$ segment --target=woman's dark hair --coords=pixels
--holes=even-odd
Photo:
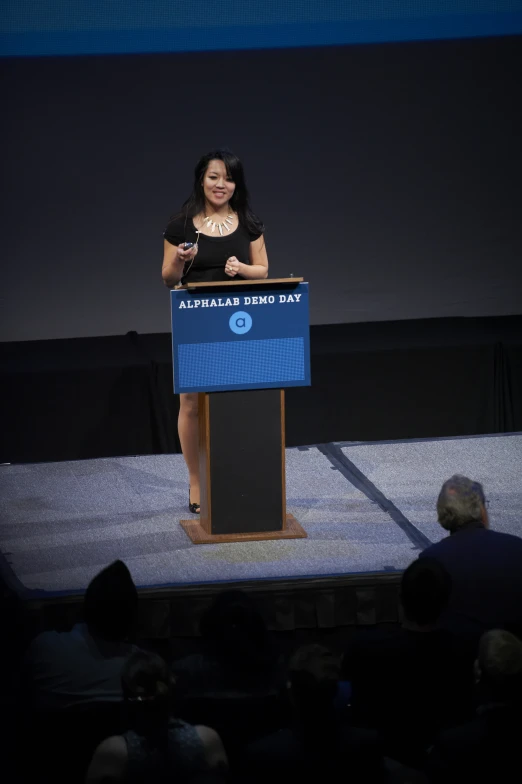
[[[246,186],[243,168],[241,161],[235,154],[226,148],[221,148],[209,152],[201,157],[194,170],[194,184],[192,193],[184,203],[181,211],[173,217],[178,218],[191,219],[200,213],[205,211],[205,200],[203,186],[203,178],[211,160],[221,160],[224,164],[228,175],[235,184],[235,190],[230,200],[230,206],[238,215],[240,223],[252,234],[262,234],[264,230],[263,224],[251,209],[249,202],[249,194]]]
[[[149,700],[157,700],[161,702],[169,697],[174,684],[174,680],[165,661],[157,654],[142,650],[134,651],[128,658],[122,668],[122,688],[125,699],[132,699],[140,697]]]
[[[174,678],[164,660],[156,654],[147,651],[139,650],[131,654],[123,666],[121,680],[123,696],[131,726],[140,735],[156,742],[160,746],[168,742],[167,736],[169,719],[172,709],[174,685]]]

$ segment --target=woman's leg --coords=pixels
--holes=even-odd
[[[198,437],[198,393],[182,393],[180,396],[180,408],[178,422],[178,429],[182,450],[188,470],[189,475],[190,495],[190,503],[200,503],[200,496],[199,461]]]

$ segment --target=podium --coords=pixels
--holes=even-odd
[[[201,503],[199,519],[180,520],[181,525],[193,543],[199,544],[307,537],[296,518],[286,512],[285,464],[285,387],[310,385],[310,363],[308,285],[300,278],[237,280],[189,284],[171,291],[171,304],[174,393],[197,392],[199,408],[199,456]]]

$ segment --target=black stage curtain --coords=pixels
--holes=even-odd
[[[329,442],[441,437],[522,431],[522,316],[511,317],[447,319],[319,326],[311,327],[312,386],[286,390],[287,446]],[[170,334],[129,334],[122,336],[0,344],[2,404],[0,463],[71,460],[128,455],[168,453],[180,451],[177,429],[178,398],[173,393]]]

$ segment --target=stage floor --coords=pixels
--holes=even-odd
[[[193,546],[178,522],[187,516],[187,472],[181,455],[122,457],[69,462],[4,465],[0,467],[0,568],[3,581],[23,599],[49,598],[80,593],[103,566],[118,558],[126,562],[139,588],[177,587],[250,581],[275,581],[401,572],[423,548],[445,535],[436,522],[435,502],[442,482],[456,472],[465,474],[484,484],[492,528],[522,536],[522,433],[489,436],[371,443],[336,443],[287,449],[287,507],[308,533],[307,539]]]

